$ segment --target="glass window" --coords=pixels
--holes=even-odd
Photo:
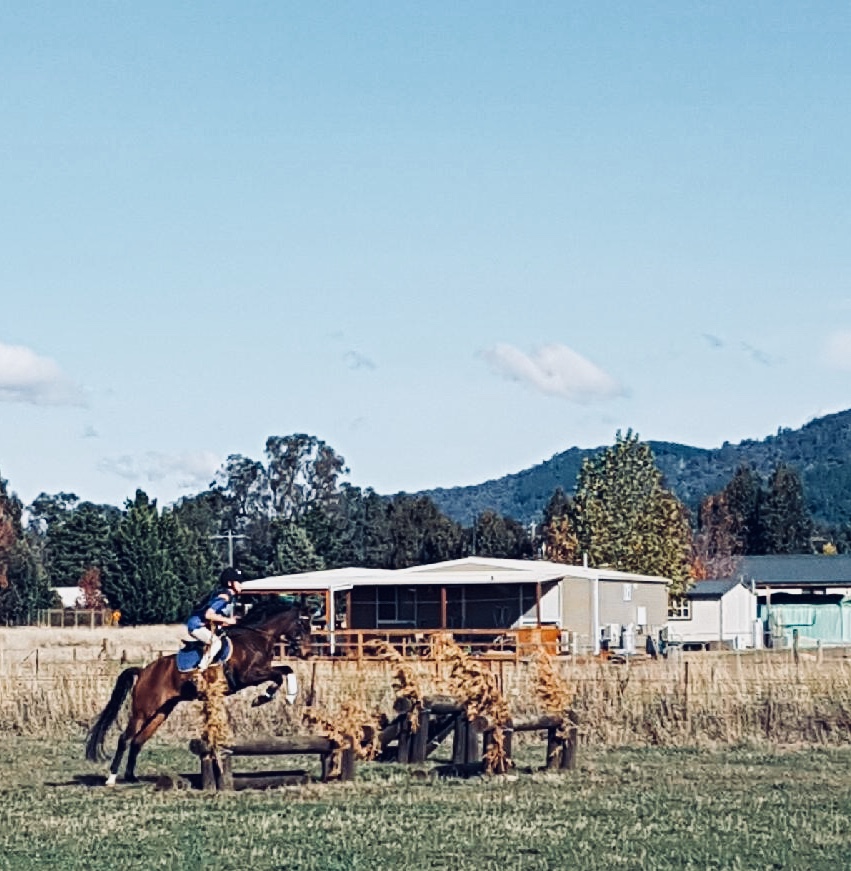
[[[690,600],[685,597],[670,597],[668,604],[668,618],[674,620],[687,620],[691,619],[690,608]]]

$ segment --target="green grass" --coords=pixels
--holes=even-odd
[[[6,737],[0,746],[0,869],[245,869],[301,869],[381,871],[385,869],[476,869],[583,869],[834,869],[851,867],[851,748],[771,752],[742,749],[711,751],[656,749],[582,752],[577,770],[563,774],[517,772],[505,777],[440,780],[398,765],[359,764],[355,782],[214,795],[185,790],[157,791],[151,783],[109,789],[85,784],[104,769],[82,761],[82,740],[44,743],[27,738]],[[196,760],[185,749],[155,741],[140,759],[140,775],[193,772]],[[542,762],[540,745],[526,749],[525,765]]]

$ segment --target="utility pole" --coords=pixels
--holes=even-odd
[[[229,531],[225,534],[210,535],[209,538],[214,539],[227,539],[228,541],[229,566],[233,568],[234,562],[234,556],[233,543],[234,539],[244,539],[250,537],[243,534],[234,534],[232,530],[227,530]]]

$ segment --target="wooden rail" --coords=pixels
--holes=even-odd
[[[269,788],[307,782],[309,776],[303,771],[233,772],[232,757],[312,755],[319,755],[323,783],[333,779],[350,780],[354,774],[354,748],[342,748],[333,740],[325,737],[304,735],[285,738],[265,738],[215,748],[202,739],[192,739],[188,749],[201,760],[200,784],[202,789],[210,791],[225,791],[249,788]],[[339,754],[339,765],[337,773],[332,771],[335,754]]]
[[[542,649],[553,655],[569,652],[568,643],[557,626],[544,626],[507,629],[413,629],[409,628],[351,629],[328,630],[314,628],[311,633],[312,655],[322,657],[339,657],[358,660],[380,658],[378,648],[382,642],[390,645],[404,655],[411,655],[426,659],[433,657],[437,639],[449,637],[458,645],[477,656],[499,660],[518,661]]]

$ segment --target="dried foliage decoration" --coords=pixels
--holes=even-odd
[[[233,743],[233,737],[225,703],[227,684],[222,667],[218,666],[208,669],[198,681],[202,699],[202,709],[203,725],[202,738],[214,749]]]
[[[492,728],[492,740],[484,756],[485,771],[492,773],[504,773],[512,764],[505,747],[505,728],[511,724],[511,715],[506,701],[492,672],[480,661],[472,657],[449,637],[441,637],[435,640],[435,653],[440,662],[449,666],[447,691],[464,706],[468,721],[480,721]]]
[[[305,725],[312,731],[333,741],[338,746],[332,758],[329,774],[334,776],[340,773],[343,750],[353,749],[356,757],[368,760],[374,759],[381,748],[378,738],[378,712],[370,712],[357,700],[350,698],[343,702],[338,711],[332,714],[315,706],[306,708],[303,716]]]
[[[410,705],[408,717],[412,733],[418,731],[425,692],[420,678],[410,662],[392,645],[382,640],[378,640],[371,642],[370,646],[377,656],[393,663],[396,667],[394,672],[392,685],[397,698],[405,699]]]

